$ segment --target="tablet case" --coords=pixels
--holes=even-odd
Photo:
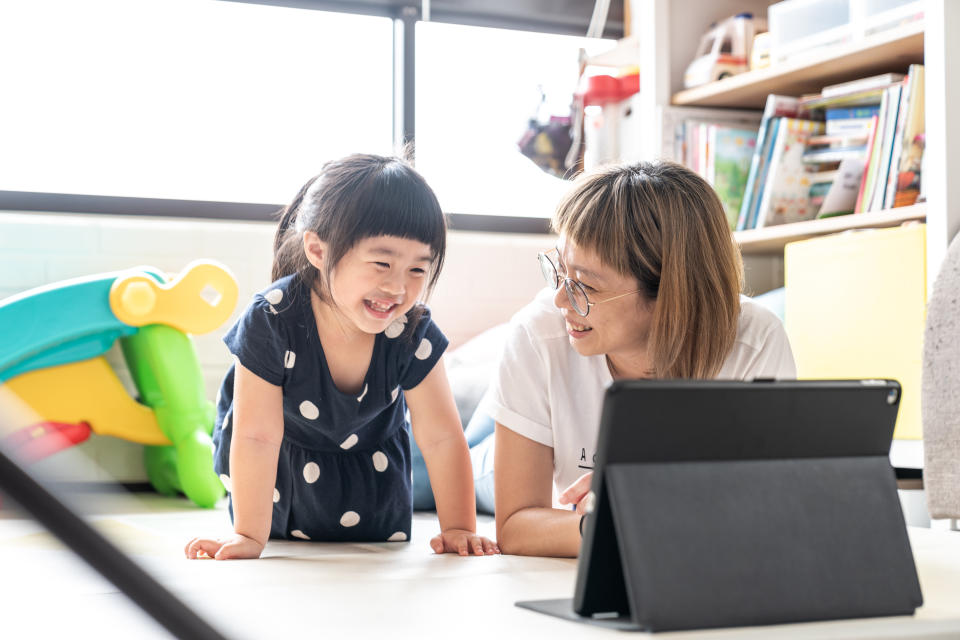
[[[593,513],[586,519],[574,599],[516,603],[523,607],[584,622],[625,629],[660,631],[911,614],[922,599],[888,454],[900,396],[900,386],[894,381],[700,382],[631,381],[612,384],[605,400],[592,490],[597,498]]]

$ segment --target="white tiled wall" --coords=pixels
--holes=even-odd
[[[232,270],[240,287],[239,305],[225,326],[209,334],[193,338],[205,379],[208,397],[212,400],[229,363],[229,355],[220,338],[254,293],[269,284],[274,223],[268,223],[110,216],[0,212],[0,298],[37,286],[71,278],[147,265],[175,274],[195,258],[218,259]],[[450,232],[446,265],[430,303],[436,321],[451,340],[451,349],[489,327],[508,320],[512,313],[532,298],[542,284],[535,253],[553,244],[553,239],[545,235],[520,235]],[[37,463],[36,469],[57,479],[144,481],[140,446],[93,436],[90,441]],[[123,381],[130,382],[117,348],[107,355]]]

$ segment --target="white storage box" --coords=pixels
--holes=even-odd
[[[924,9],[924,0],[784,0],[768,7],[768,21],[770,36],[771,59],[774,64],[811,49],[859,39],[874,33],[922,18]]]
[[[773,63],[784,60],[797,53],[821,46],[835,44],[852,39],[851,12],[851,0],[786,0],[770,6],[768,10],[768,21],[770,36],[771,59]]]

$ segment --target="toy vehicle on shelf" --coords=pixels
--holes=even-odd
[[[766,31],[766,19],[756,18],[750,13],[741,13],[718,22],[702,37],[695,57],[686,70],[683,83],[687,89],[729,77],[749,70],[750,55],[755,34]]]

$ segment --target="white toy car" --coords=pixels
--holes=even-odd
[[[751,13],[741,13],[715,24],[702,38],[695,58],[685,71],[684,86],[690,88],[716,81],[748,70],[751,50],[754,37],[757,33],[766,31],[766,20],[762,18],[754,18]]]

